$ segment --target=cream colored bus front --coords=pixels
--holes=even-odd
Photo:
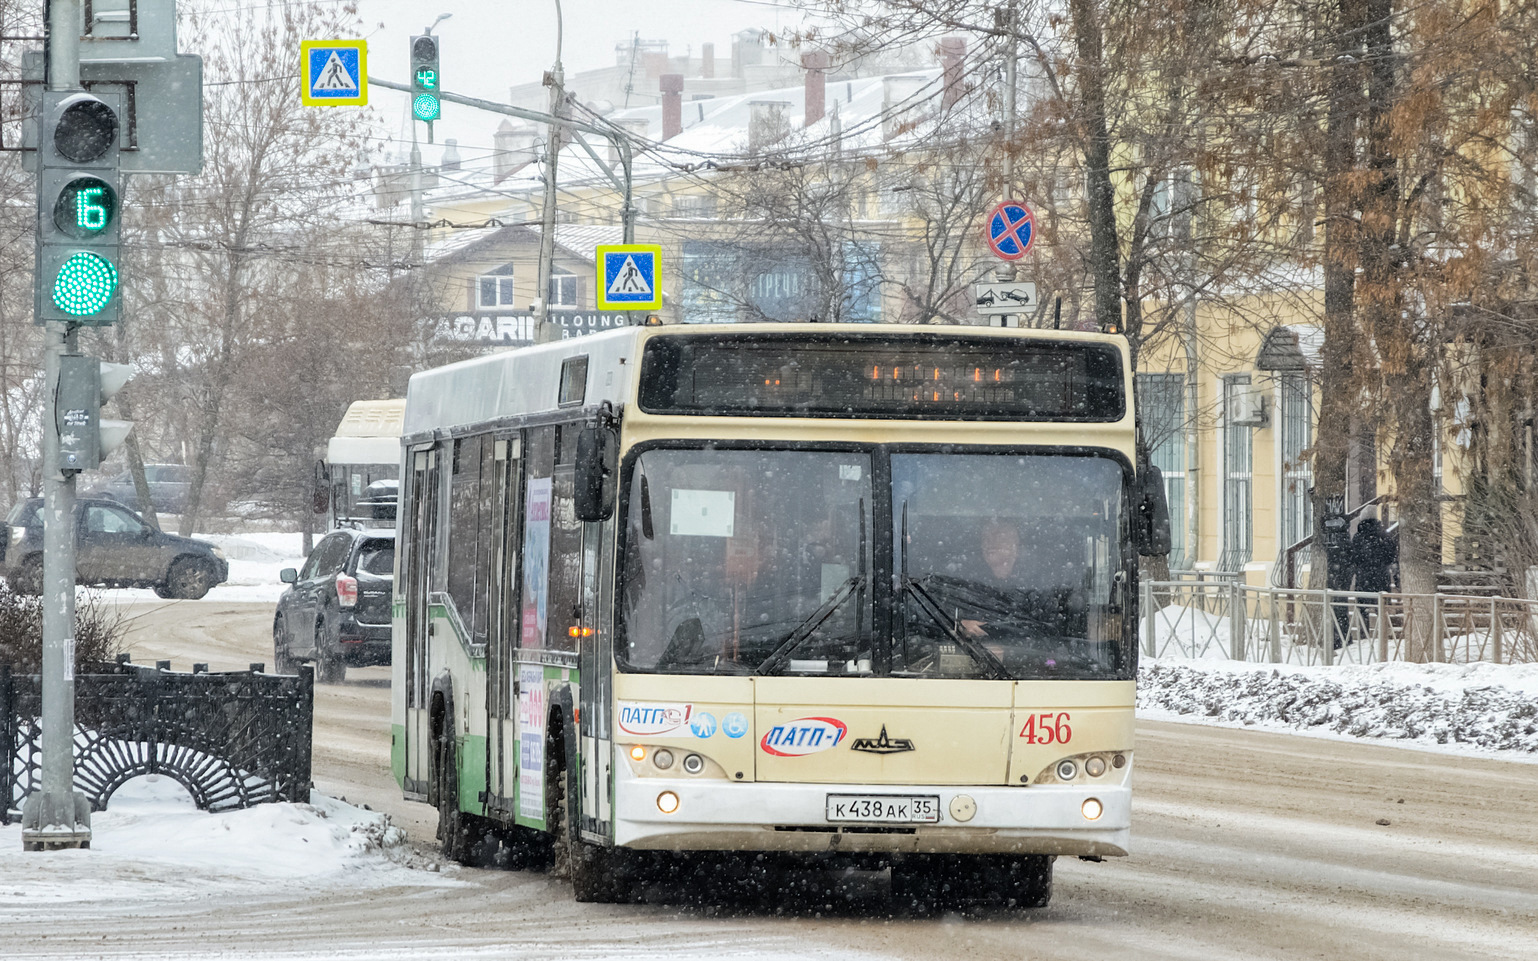
[[[691,425],[700,438],[643,417],[628,423],[616,616],[621,628],[613,701],[614,843],[641,849],[924,852],[1123,855],[1129,844],[1135,658],[1128,619],[1135,554],[1128,545],[1129,432],[1124,425],[921,425],[899,435],[779,421],[735,442],[720,438],[725,423]]]

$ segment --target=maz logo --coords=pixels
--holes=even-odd
[[[889,739],[886,728],[883,724],[879,737],[875,739],[861,738],[854,740],[851,746],[851,750],[883,755],[914,751],[915,747],[912,740],[905,738]]]

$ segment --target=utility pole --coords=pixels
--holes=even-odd
[[[1015,175],[1016,100],[1018,52],[1015,30],[1015,8],[1001,6],[994,9],[995,27],[1003,36],[1005,43],[1005,60],[1004,64],[1005,84],[1003,99],[1004,177],[1001,200],[1008,201],[1013,199]],[[1001,268],[1003,276],[999,279],[1009,281],[1018,280],[1020,275],[1020,263],[1008,263]]]
[[[1006,53],[1004,62],[1005,84],[1003,100],[1003,129],[1005,145],[1005,167],[1002,200],[1011,200],[1014,183],[1016,118],[1016,99],[1018,52],[1015,31],[1015,10],[1011,7],[999,7],[994,10],[996,28],[1004,36]]]
[[[76,471],[61,469],[58,423],[58,393],[64,354],[74,354],[77,338],[75,324],[51,320],[45,324],[45,404],[42,428],[44,522],[42,704],[42,757],[40,790],[27,798],[23,811],[23,849],[33,851],[90,847],[90,802],[73,788],[75,564],[74,560]],[[79,0],[52,0],[44,33],[48,67],[45,87],[49,91],[80,91],[79,40],[83,28]],[[39,140],[39,155],[43,153],[43,138],[51,134],[44,119]],[[40,268],[34,283],[40,286],[50,283]],[[43,170],[39,162],[40,199],[43,192]]]
[[[410,157],[410,214],[413,226],[412,243],[413,264],[421,264],[424,256],[424,227],[423,222],[425,218],[423,192],[422,157],[416,133],[416,124],[412,123],[413,135]]]
[[[538,276],[535,304],[535,343],[546,343],[557,339],[549,317],[549,289],[553,268],[554,236],[556,220],[557,186],[557,173],[562,131],[558,119],[553,119],[548,126],[541,239]],[[549,112],[553,118],[561,118],[565,112],[564,74],[561,57],[563,25],[560,1],[556,0],[557,18],[557,52],[553,69],[545,75],[545,85],[550,88]]]

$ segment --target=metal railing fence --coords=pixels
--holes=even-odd
[[[1520,598],[1440,594],[1423,595],[1249,587],[1242,584],[1179,580],[1142,583],[1140,643],[1144,656],[1227,660],[1304,665],[1363,664],[1396,661],[1416,663],[1538,663],[1538,602]]]

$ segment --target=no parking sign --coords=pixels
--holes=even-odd
[[[1019,260],[1029,251],[1035,239],[1034,216],[1029,207],[1019,201],[1005,201],[996,206],[987,218],[986,229],[987,243],[995,255],[1009,261]]]

